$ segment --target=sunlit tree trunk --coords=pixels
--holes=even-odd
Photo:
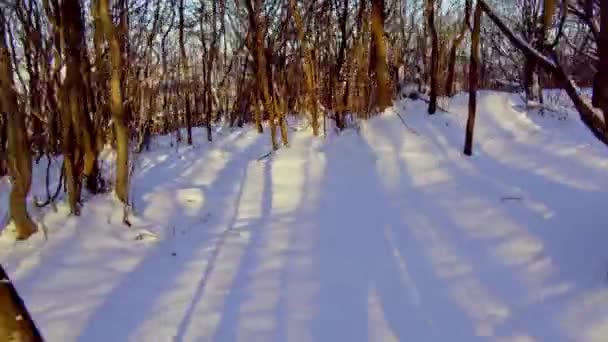
[[[377,104],[380,110],[383,111],[388,107],[392,105],[392,94],[391,90],[390,79],[387,62],[387,54],[386,43],[384,35],[384,0],[372,0],[371,13],[372,49],[371,64],[375,72],[377,87]]]
[[[367,114],[367,109],[369,105],[369,93],[368,87],[370,79],[369,78],[369,63],[366,62],[364,41],[365,37],[368,32],[367,17],[366,13],[367,9],[367,1],[360,1],[358,11],[356,23],[357,31],[357,36],[355,40],[354,55],[354,62],[356,66],[355,85],[356,89],[355,96],[357,104],[356,107],[358,112]]]
[[[472,155],[472,151],[474,128],[475,124],[476,108],[477,85],[478,77],[479,53],[480,27],[481,15],[482,14],[480,5],[478,3],[475,8],[473,28],[471,38],[472,39],[471,46],[469,76],[469,96],[468,117],[466,127],[466,133],[464,150],[464,154],[470,156]]]
[[[294,21],[303,57],[303,61],[302,66],[304,70],[305,82],[305,90],[308,104],[307,108],[311,114],[313,134],[314,136],[318,136],[319,132],[318,113],[317,99],[314,87],[313,66],[313,62],[308,40],[305,38],[305,34],[301,16],[295,0],[290,0],[290,7]]]
[[[26,200],[31,185],[32,175],[32,163],[25,123],[25,114],[19,104],[14,86],[12,65],[9,51],[7,47],[5,36],[6,24],[4,14],[0,11],[0,108],[7,118],[8,165],[9,173],[12,180],[11,192],[9,198],[9,209],[10,217],[16,226],[18,239],[26,239],[38,229],[28,214]]]
[[[116,138],[117,148],[116,175],[115,191],[118,198],[124,203],[128,203],[128,162],[129,155],[128,147],[129,143],[123,104],[123,97],[121,83],[121,75],[123,67],[121,48],[119,37],[112,19],[109,4],[109,0],[96,0],[100,2],[100,16],[105,37],[109,47],[111,65],[110,92],[110,105]]]

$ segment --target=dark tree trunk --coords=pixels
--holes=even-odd
[[[605,132],[608,136],[608,1],[600,1],[600,27],[598,47],[599,56],[598,63],[598,72],[595,78],[593,93],[594,101],[603,112],[605,125],[606,125]]]
[[[430,85],[430,98],[428,110],[428,114],[435,114],[437,107],[438,76],[439,50],[438,34],[435,25],[435,0],[426,0],[428,26],[430,31],[432,48],[431,51]]]
[[[43,339],[32,319],[22,299],[21,299],[7,274],[0,264],[0,341],[33,342],[42,342]]]
[[[469,96],[468,117],[466,127],[466,133],[464,150],[464,154],[470,156],[472,155],[473,138],[476,112],[476,100],[478,76],[479,52],[480,28],[481,14],[482,14],[480,5],[479,4],[475,7],[470,58],[469,83]]]

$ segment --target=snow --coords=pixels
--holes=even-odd
[[[212,144],[205,141],[205,129],[194,129],[195,147],[170,146],[171,136],[154,138],[150,151],[139,156],[133,184],[135,214],[130,228],[122,224],[122,207],[111,194],[88,198],[80,218],[68,217],[68,205],[59,201],[57,213],[47,209],[32,214],[48,228],[48,241],[40,233],[23,243],[0,239],[0,262],[4,265],[47,341],[430,341],[605,341],[608,331],[608,230],[604,229],[608,214],[602,204],[608,200],[608,152],[573,114],[561,118],[528,112],[517,94],[480,91],[473,158],[461,155],[467,111],[466,93],[441,102],[447,113],[428,116],[424,101],[401,100],[383,114],[360,124],[360,130],[348,130],[325,139],[312,137],[310,129],[291,132],[290,147],[261,159],[270,150],[268,134],[258,135],[253,128],[238,130],[223,129]],[[44,194],[44,160],[35,170],[33,194]],[[8,184],[0,183],[0,202],[5,209]]]

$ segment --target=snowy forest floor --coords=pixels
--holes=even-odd
[[[48,241],[40,232],[25,242],[14,243],[6,233],[0,240],[0,261],[8,271],[47,341],[454,341],[608,341],[608,149],[595,140],[575,114],[526,113],[517,95],[493,92],[480,93],[473,158],[462,156],[468,96],[460,95],[441,106],[450,112],[427,116],[424,102],[402,100],[384,114],[362,123],[359,133],[353,130],[325,138],[313,138],[308,130],[291,133],[291,146],[258,161],[269,149],[269,137],[248,129],[219,134],[211,145],[203,141],[203,132],[196,130],[194,147],[169,147],[169,136],[154,139],[151,151],[139,155],[132,188],[135,211],[130,228],[122,224],[122,208],[110,194],[88,198],[80,217],[68,217],[68,206],[60,201],[57,213],[47,208],[32,214],[48,228]],[[33,194],[44,194],[45,161],[36,167]],[[8,186],[6,179],[0,181],[0,207],[5,208]]]

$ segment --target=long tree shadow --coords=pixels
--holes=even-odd
[[[174,206],[167,222],[201,228],[196,230],[190,230],[185,237],[177,237],[178,243],[171,238],[166,238],[153,247],[146,255],[104,298],[103,303],[96,308],[94,314],[89,317],[78,339],[87,341],[106,340],[108,330],[115,340],[127,340],[136,334],[140,324],[154,316],[164,315],[173,310],[179,310],[192,300],[190,290],[180,291],[180,277],[191,267],[191,263],[205,263],[212,251],[213,243],[220,237],[215,234],[222,231],[223,216],[229,216],[233,207],[234,196],[243,185],[243,173],[248,162],[255,153],[260,154],[264,147],[258,143],[264,137],[260,136],[242,151],[234,150],[231,158],[218,173],[214,181],[205,191],[222,195],[214,197],[215,202],[207,201],[199,211],[199,215],[194,215],[178,205]],[[213,217],[206,221],[200,221],[204,212],[213,213]],[[158,331],[163,334],[169,334],[166,339],[177,333],[170,326],[168,331]],[[174,291],[172,302],[163,302],[163,298],[170,297]],[[103,317],[115,317],[111,322],[105,321]],[[124,303],[128,301],[131,308],[126,308]],[[204,267],[197,268],[202,272]],[[194,284],[183,284],[187,287]],[[175,200],[167,197],[167,201]],[[203,252],[203,256],[198,255]],[[174,248],[178,245],[179,249]]]
[[[519,168],[502,161],[500,156],[492,156],[484,151],[472,161],[467,158],[456,160],[447,148],[454,145],[454,137],[446,136],[434,123],[426,121],[422,130],[427,136],[442,137],[448,145],[427,147],[419,146],[419,159],[411,154],[402,157],[400,175],[421,176],[425,171],[416,167],[416,161],[431,158],[439,162],[432,165],[427,174],[442,170],[450,177],[437,178],[437,184],[425,187],[405,185],[412,190],[412,196],[418,199],[416,205],[408,206],[407,215],[420,217],[422,213],[434,213],[422,218],[439,229],[434,232],[435,236],[444,236],[444,240],[453,242],[459,253],[472,263],[465,273],[475,272],[481,286],[485,284],[498,301],[504,303],[503,318],[495,323],[495,333],[505,336],[518,333],[530,334],[542,340],[564,339],[558,325],[565,300],[559,300],[548,306],[541,302],[546,298],[573,290],[584,276],[578,277],[563,276],[573,274],[571,254],[563,254],[564,244],[571,240],[563,239],[563,235],[539,231],[540,227],[557,227],[561,230],[574,231],[567,228],[573,216],[563,215],[569,209],[555,204],[573,197],[592,199],[599,194],[539,175],[534,169]],[[501,203],[500,196],[509,196],[512,190],[518,190],[523,200],[522,204]],[[404,142],[398,138],[399,134],[385,134],[394,141],[390,143],[397,152],[403,148]],[[585,220],[584,225],[591,227],[592,222]],[[514,149],[520,148],[519,143],[513,142]],[[542,216],[551,212],[552,217]],[[522,182],[513,185],[512,180]],[[517,310],[508,306],[517,305]],[[551,315],[542,314],[551,310]]]
[[[247,229],[251,234],[248,245],[244,251],[239,269],[235,276],[230,290],[223,306],[220,323],[213,339],[219,341],[238,341],[240,331],[239,326],[246,302],[263,298],[268,301],[272,301],[266,290],[270,289],[259,288],[260,293],[251,290],[252,281],[259,275],[257,271],[263,262],[260,253],[262,238],[268,229],[268,225],[271,219],[273,204],[273,186],[271,168],[273,155],[262,161],[262,175],[263,179],[259,180],[263,185],[260,197],[261,212],[258,218],[247,223]],[[255,332],[255,327],[251,327],[254,331],[249,333],[255,336],[267,336],[273,330],[263,325]],[[263,303],[257,309],[264,312],[263,305],[269,303]],[[253,165],[257,167],[261,165]]]
[[[420,288],[427,284],[416,284],[413,280],[413,274],[425,268],[411,270],[408,265],[420,265],[418,261],[407,260],[403,255],[416,255],[399,249],[394,240],[394,231],[407,231],[408,227],[402,222],[400,210],[387,195],[376,169],[376,155],[362,139],[355,139],[355,146],[348,146],[353,140],[336,141],[327,152],[327,162],[323,188],[327,190],[320,201],[318,209],[314,216],[318,227],[318,248],[315,252],[320,288],[316,304],[318,308],[313,323],[314,340],[331,341],[343,341],[384,340],[388,339],[420,341],[434,339],[438,336],[420,302]],[[338,155],[350,148],[352,152],[346,157]],[[444,311],[455,310],[453,306],[444,305]],[[455,321],[461,321],[460,315],[452,315]],[[435,300],[443,300],[438,295]]]
[[[296,266],[291,263],[298,253],[292,244],[294,236],[303,218],[297,207],[306,199],[309,160],[305,157],[296,155],[302,146],[309,146],[312,137],[292,137],[294,146],[299,145],[295,150],[284,150],[257,163],[250,163],[251,177],[248,182],[258,182],[257,186],[250,186],[241,205],[241,209],[236,224],[238,230],[242,229],[249,233],[248,244],[242,254],[230,287],[219,311],[220,319],[218,326],[213,329],[213,340],[224,341],[251,340],[255,341],[278,340],[288,340],[292,330],[288,327],[289,323],[291,296],[288,297],[287,279]],[[310,279],[300,279],[306,282]]]
[[[239,206],[242,199],[246,181],[248,176],[247,171],[248,167],[246,166],[242,179],[242,183],[239,190],[236,200],[237,205],[234,211],[226,229],[221,235],[213,247],[212,255],[207,263],[197,286],[196,291],[187,307],[186,311],[177,328],[177,336],[175,337],[175,341],[183,341],[190,325],[192,324],[197,306],[199,305],[205,294],[206,287],[210,280],[210,278],[216,268],[220,254],[230,234],[234,234],[235,232],[234,228],[239,212]]]

